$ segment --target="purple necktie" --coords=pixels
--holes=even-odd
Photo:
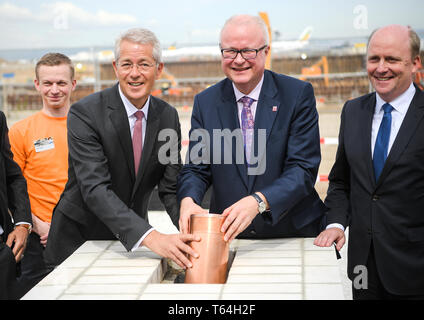
[[[251,162],[250,161],[252,141],[253,136],[254,122],[253,116],[251,110],[251,106],[254,101],[255,100],[249,97],[245,96],[238,100],[243,104],[243,108],[241,113],[242,133],[243,131],[244,145],[247,163]]]
[[[142,150],[142,120],[144,116],[144,115],[143,111],[138,111],[133,114],[137,118],[134,126],[133,135],[132,139],[134,156],[135,174],[137,176]]]

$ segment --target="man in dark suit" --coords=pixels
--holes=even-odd
[[[335,242],[339,251],[345,242],[344,229],[349,225],[348,276],[352,281],[353,299],[424,299],[424,293],[424,93],[412,84],[413,75],[420,67],[420,39],[414,31],[407,27],[392,25],[377,30],[370,37],[367,55],[367,69],[369,78],[376,92],[348,101],[342,110],[338,149],[335,163],[329,176],[330,184],[325,204],[329,207],[327,229],[316,238],[315,244],[319,246],[330,246]]]
[[[69,162],[68,181],[64,191],[54,211],[51,228],[45,254],[48,265],[51,267],[59,264],[87,240],[105,240],[118,239],[128,251],[133,251],[143,244],[161,256],[172,259],[182,267],[191,267],[186,254],[195,255],[194,251],[185,243],[194,240],[193,236],[177,234],[167,235],[157,231],[147,222],[147,211],[150,195],[157,184],[159,195],[173,223],[177,226],[179,209],[176,199],[176,178],[181,167],[180,150],[180,126],[177,111],[165,102],[150,95],[155,82],[159,77],[163,68],[160,43],[151,31],[144,29],[131,29],[124,33],[116,42],[114,68],[119,83],[112,87],[91,95],[72,105],[68,115],[68,136]],[[172,131],[171,141],[177,152],[173,160],[165,159],[169,150],[159,157],[159,153],[166,147],[166,142],[161,140],[160,135],[163,130]]]
[[[259,238],[305,236],[315,236],[319,233],[324,210],[324,206],[314,188],[321,157],[317,113],[313,89],[310,84],[293,78],[265,70],[266,57],[269,51],[269,38],[266,26],[259,17],[241,15],[230,18],[225,24],[221,32],[220,44],[222,55],[222,68],[227,78],[197,95],[195,99],[191,122],[189,160],[180,173],[177,195],[181,202],[180,217],[181,232],[188,232],[191,214],[206,212],[200,206],[203,196],[211,184],[213,189],[209,212],[222,214],[227,217],[221,230],[225,233],[224,239],[230,241],[237,236],[241,238]],[[200,142],[195,137],[201,137]]]
[[[13,155],[10,149],[6,119],[4,113],[0,111],[0,300],[7,299],[18,299],[22,295],[17,284],[17,264],[22,259],[26,246],[28,236],[31,231],[32,224],[30,206],[26,182],[17,163],[13,161]],[[9,210],[12,215],[9,214]]]

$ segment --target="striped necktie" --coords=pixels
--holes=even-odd
[[[138,172],[141,156],[142,150],[142,120],[144,116],[144,115],[143,111],[138,111],[133,114],[137,118],[134,126],[133,135],[132,139],[134,156],[135,173],[136,177]]]

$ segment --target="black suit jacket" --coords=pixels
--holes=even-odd
[[[11,250],[5,243],[10,232],[13,231],[13,225],[12,216],[15,222],[23,222],[32,223],[31,213],[26,181],[22,174],[20,167],[13,159],[13,155],[10,149],[10,145],[8,137],[8,130],[4,113],[0,111],[0,225],[4,231],[2,235],[3,241],[0,240],[0,300],[7,299],[16,299],[21,296],[16,280],[16,264],[15,259]]]
[[[117,84],[113,87],[91,95],[72,105],[68,115],[68,134],[69,162],[68,181],[54,212],[60,211],[69,218],[82,225],[85,229],[90,230],[86,236],[86,240],[104,239],[119,239],[126,249],[130,250],[146,231],[151,228],[147,220],[148,203],[153,190],[157,185],[159,195],[173,223],[178,227],[179,209],[175,196],[177,175],[181,167],[180,150],[181,143],[180,124],[176,109],[160,99],[151,96],[145,138],[138,176],[135,176],[132,142],[128,119],[123,103],[120,97]],[[179,151],[175,163],[161,164],[157,155],[167,141],[159,141],[158,136],[162,129],[171,129],[175,134],[172,144]]]
[[[26,180],[23,176],[20,168],[17,163],[13,160],[13,155],[11,151],[8,136],[8,130],[6,120],[4,113],[0,111],[0,223],[4,231],[3,237],[6,241],[8,235],[13,229],[13,225],[11,217],[8,211],[9,208],[15,222],[23,222],[32,223],[29,199],[28,197]]]
[[[338,149],[335,163],[329,176],[330,184],[325,204],[329,207],[328,223],[337,222],[349,227],[348,260],[348,275],[351,280],[360,273],[354,273],[355,266],[366,265],[371,243],[373,243],[378,272],[386,290],[394,294],[405,295],[424,295],[424,124],[424,93],[418,89],[412,101],[389,154],[379,180],[375,183],[371,151],[371,129],[376,100],[375,92],[347,102],[342,110]]]

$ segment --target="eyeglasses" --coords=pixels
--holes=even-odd
[[[122,63],[118,63],[119,68],[124,72],[128,72],[132,71],[134,66],[136,66],[137,71],[143,73],[141,72],[146,72],[150,70],[151,68],[155,66],[155,64],[149,64],[145,62],[141,63],[134,64],[129,62],[124,62]]]
[[[221,49],[221,53],[223,58],[226,59],[235,59],[239,53],[240,53],[242,57],[246,60],[256,59],[258,52],[266,48],[269,45],[265,45],[258,49],[243,49],[239,50],[233,49]]]

